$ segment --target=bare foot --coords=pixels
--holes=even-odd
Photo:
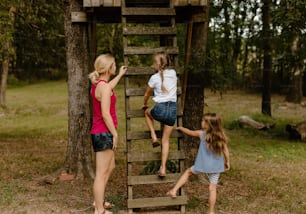
[[[174,199],[177,197],[176,192],[175,192],[172,190],[169,191],[165,194],[168,196],[169,196]]]
[[[166,175],[166,170],[161,170],[163,169],[161,166],[158,172],[158,176],[161,178],[164,178]]]
[[[105,209],[101,212],[97,211],[99,210],[95,208],[95,210],[94,214],[112,214],[114,213]]]
[[[114,207],[116,205],[112,203],[107,201],[106,202],[105,200],[103,204],[105,209],[110,209]],[[93,207],[95,207],[95,200],[93,203]]]

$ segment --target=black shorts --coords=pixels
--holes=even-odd
[[[109,132],[105,132],[103,133],[95,134],[91,134],[92,143],[94,151],[95,152],[104,151],[102,150],[112,149],[113,147],[113,137],[111,133]]]

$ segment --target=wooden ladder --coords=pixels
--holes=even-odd
[[[129,213],[133,213],[133,209],[155,207],[180,206],[180,213],[185,213],[185,206],[187,203],[187,199],[182,188],[180,190],[176,199],[169,198],[165,194],[174,184],[178,179],[184,169],[184,164],[185,154],[182,149],[182,135],[174,129],[171,136],[170,143],[170,150],[168,160],[173,160],[177,165],[177,172],[173,173],[167,173],[166,178],[162,179],[157,176],[157,172],[151,175],[139,175],[137,164],[148,163],[161,159],[161,152],[156,152],[157,148],[153,149],[151,145],[150,137],[150,133],[145,123],[144,112],[141,108],[143,103],[143,97],[149,76],[155,73],[151,67],[152,61],[152,56],[155,52],[162,51],[168,53],[174,65],[175,70],[178,72],[178,50],[176,34],[175,11],[172,0],[168,1],[157,1],[168,3],[164,5],[154,5],[153,1],[145,1],[140,5],[133,5],[127,0],[122,0],[122,17],[124,56],[124,62],[129,68],[124,80],[125,86],[126,139],[128,196],[127,205]],[[172,183],[167,189],[163,189],[160,197],[152,197],[138,198],[134,196],[139,185],[161,185],[159,184]],[[178,87],[178,102],[177,126],[182,125],[182,109],[180,109],[180,102],[181,88]],[[144,46],[133,46],[133,38],[142,39]],[[148,63],[147,67],[140,66],[144,63],[136,63],[142,58]],[[155,130],[160,140],[162,133],[162,123],[159,130]],[[136,85],[133,79],[143,80],[141,85]],[[141,145],[147,149],[144,151],[139,150],[139,141]],[[173,141],[177,143],[176,150],[172,148]],[[138,99],[138,105],[134,103]],[[136,125],[142,124],[140,128]],[[150,42],[145,42],[147,38]],[[152,42],[155,38],[157,40]]]

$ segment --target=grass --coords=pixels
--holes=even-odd
[[[222,115],[227,133],[230,139],[231,170],[222,174],[218,188],[216,213],[242,214],[265,213],[285,214],[289,213],[302,214],[306,213],[306,144],[301,142],[289,141],[284,128],[286,124],[299,122],[306,118],[306,107],[302,105],[286,103],[283,97],[278,95],[272,95],[272,117],[262,116],[261,111],[261,96],[257,94],[248,94],[236,91],[229,91],[221,97],[205,89],[205,112],[216,112]],[[92,213],[91,205],[92,201],[92,181],[80,180],[69,182],[49,181],[57,177],[64,166],[67,136],[67,84],[64,80],[54,82],[45,82],[27,85],[21,84],[10,86],[7,91],[7,108],[0,110],[0,205],[1,213]],[[116,203],[115,212],[126,209],[126,188],[125,142],[124,103],[123,86],[119,85],[116,91],[118,98],[118,106],[120,146],[116,159],[117,166],[110,180],[107,191],[107,199]],[[194,176],[186,185],[185,191],[189,199],[187,207],[187,213],[205,213],[207,209],[207,184]],[[277,124],[272,130],[262,131],[239,127],[237,120],[240,115],[248,115],[257,120]],[[151,188],[154,194],[162,194],[167,190]],[[141,130],[145,123],[140,120],[136,128]],[[135,105],[140,106],[141,102],[136,100]]]

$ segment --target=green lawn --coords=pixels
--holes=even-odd
[[[230,139],[231,171],[222,174],[218,191],[216,213],[266,213],[285,214],[289,213],[300,214],[306,214],[306,143],[288,141],[284,127],[288,123],[299,122],[306,119],[306,106],[302,105],[286,103],[283,97],[276,95],[272,95],[272,118],[261,115],[261,95],[251,94],[235,91],[226,92],[222,97],[205,89],[205,112],[217,112],[223,116],[227,134]],[[7,108],[0,110],[0,205],[1,213],[92,213],[91,207],[92,197],[91,186],[93,181],[54,182],[48,183],[48,177],[55,178],[64,167],[67,136],[67,83],[63,81],[57,81],[18,86],[10,86],[7,91]],[[119,85],[116,91],[118,98],[118,106],[120,145],[120,151],[117,155],[117,166],[110,181],[108,189],[108,197],[118,204],[117,210],[126,208],[126,184],[121,175],[126,172],[125,160],[125,131],[123,86]],[[196,177],[187,184],[185,189],[189,199],[186,213],[205,213],[207,209],[207,185],[200,182]],[[275,123],[274,129],[266,131],[260,131],[239,127],[236,120],[241,115],[248,115],[258,120]],[[143,127],[145,121],[141,121],[139,127]]]

